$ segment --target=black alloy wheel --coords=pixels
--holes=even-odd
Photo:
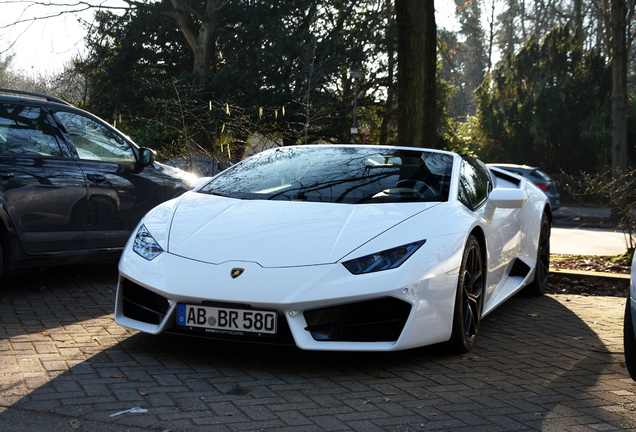
[[[636,381],[636,337],[634,331],[631,309],[631,297],[628,295],[624,319],[623,339],[624,345],[624,353],[626,366],[631,378]]]
[[[479,329],[483,305],[485,282],[485,266],[480,244],[472,234],[468,240],[462,259],[460,270],[454,311],[452,336],[448,343],[449,349],[456,353],[468,352],[474,345]]]
[[[547,214],[543,213],[541,224],[537,255],[537,262],[533,281],[523,290],[525,294],[533,296],[541,296],[545,294],[548,286],[550,258],[550,240],[551,226],[549,218]]]

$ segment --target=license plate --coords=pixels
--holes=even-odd
[[[184,327],[193,327],[200,328],[212,333],[239,334],[243,332],[269,334],[276,334],[277,316],[276,312],[253,310],[224,308],[207,306],[195,305],[179,304],[177,308],[177,325]]]

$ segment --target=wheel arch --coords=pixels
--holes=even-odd
[[[476,238],[479,244],[481,253],[485,268],[487,268],[487,254],[486,241],[485,234],[481,227],[477,226],[469,233]]]
[[[543,212],[547,214],[550,225],[552,225],[553,221],[553,217],[551,207],[549,203],[550,202],[547,202],[544,208]]]
[[[471,350],[476,340],[479,329],[479,323],[483,317],[484,297],[487,285],[486,283],[487,275],[487,265],[486,238],[483,229],[479,226],[475,226],[468,233],[462,256],[454,302],[452,321],[452,330],[450,338],[445,344],[446,348],[452,353],[459,354],[467,352]],[[464,284],[466,281],[466,269],[473,267],[467,264],[471,256],[468,249],[473,247],[477,247],[482,261],[481,278],[482,289],[478,301],[469,301],[466,296]],[[471,281],[470,293],[474,293]],[[476,330],[472,333],[468,330],[472,328]]]

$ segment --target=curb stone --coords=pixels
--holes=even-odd
[[[626,274],[612,273],[602,272],[586,271],[554,268],[550,267],[549,272],[552,274],[563,276],[586,277],[606,279],[611,279],[618,280],[622,281],[630,279],[630,275]]]

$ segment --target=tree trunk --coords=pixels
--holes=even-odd
[[[582,5],[582,0],[574,0],[574,11],[575,27],[579,27],[581,32],[581,45],[584,39],[583,34],[583,26]]]
[[[384,110],[382,114],[382,120],[380,128],[379,141],[380,145],[386,145],[388,142],[388,129],[390,121],[393,117],[394,107],[395,85],[394,81],[395,47],[394,40],[395,34],[395,22],[393,18],[392,4],[392,0],[386,0],[387,22],[387,39],[388,73],[387,98]]]
[[[434,0],[396,0],[395,4],[398,34],[398,143],[403,146],[437,147],[436,120],[436,32]]]
[[[612,176],[615,181],[616,187],[614,192],[621,188],[621,177],[625,175],[627,166],[627,87],[626,83],[627,75],[627,65],[625,9],[625,0],[612,0],[611,7],[612,53],[611,59],[613,83],[612,92],[612,108],[611,112],[612,134]],[[621,198],[615,196],[613,201],[618,202]]]
[[[495,4],[494,0],[492,0],[491,11],[491,18],[489,22],[489,36],[488,59],[488,72],[491,72],[492,68],[492,56],[493,46],[495,34],[494,28],[495,20]]]
[[[216,33],[217,19],[218,14],[214,14],[213,18],[207,22],[202,22],[198,35],[195,41],[195,45],[193,49],[194,57],[193,73],[198,76],[201,82],[207,80],[211,67],[211,63],[214,46],[214,38]]]
[[[207,0],[205,12],[203,14],[192,8],[182,0],[170,0],[173,6],[173,10],[168,12],[161,12],[162,14],[173,18],[184,35],[193,53],[194,58],[193,73],[199,78],[200,82],[206,81],[211,68],[215,45],[215,40],[218,23],[218,17],[221,9],[227,4],[229,0]],[[193,31],[190,24],[192,18],[200,25],[197,32]]]
[[[611,39],[612,31],[612,22],[610,8],[610,0],[603,0],[603,9],[601,17],[604,29],[603,36],[603,44],[602,48],[604,49],[603,53],[609,57],[611,57],[610,51],[611,53],[612,43]]]

